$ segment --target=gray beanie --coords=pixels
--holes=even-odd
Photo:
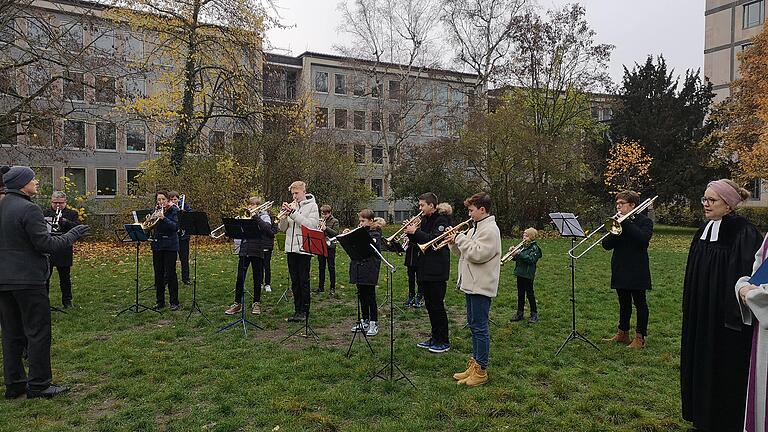
[[[7,189],[20,189],[22,188],[35,178],[35,173],[31,168],[24,166],[12,166],[14,167],[3,166],[0,170],[2,174],[4,184]]]

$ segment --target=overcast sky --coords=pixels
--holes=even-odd
[[[616,45],[611,58],[610,72],[615,83],[620,83],[623,72],[622,64],[631,67],[636,62],[644,62],[647,55],[663,54],[669,67],[674,68],[677,74],[683,74],[686,69],[703,69],[704,29],[704,0],[578,0],[586,9],[588,21],[597,34],[598,42]],[[283,23],[293,28],[270,30],[267,35],[271,50],[297,55],[305,51],[336,53],[332,46],[345,43],[345,36],[337,31],[340,17],[337,7],[339,0],[276,0]],[[573,0],[537,0],[542,9],[557,7],[574,2]]]

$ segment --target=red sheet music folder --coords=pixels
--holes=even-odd
[[[326,237],[323,231],[311,229],[303,225],[301,227],[303,240],[302,249],[306,252],[316,255],[328,256],[328,247],[326,241]]]

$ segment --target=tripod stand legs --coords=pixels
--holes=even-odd
[[[139,283],[139,262],[140,242],[135,240],[136,249],[135,256],[135,303],[118,312],[118,316],[125,312],[132,311],[130,312],[139,313],[148,310],[153,311],[157,313],[161,313],[160,311],[140,304],[139,299],[139,294],[140,290]]]
[[[217,330],[216,333],[220,333],[234,327],[239,324],[242,324],[244,336],[247,336],[247,329],[249,325],[255,328],[260,330],[264,330],[263,328],[256,324],[249,321],[245,318],[245,307],[244,303],[241,303],[241,318]],[[245,296],[245,287],[243,287],[243,293],[241,297],[241,302],[244,302]]]
[[[366,343],[370,350],[372,355],[375,355],[371,345],[369,340],[368,340],[366,331],[362,328],[361,307],[359,293],[358,291],[357,312],[357,322],[360,330],[354,332],[352,339],[351,339],[349,347],[345,357],[350,358],[351,356],[351,350],[355,340],[358,332],[361,333]]]
[[[187,317],[187,321],[189,320],[193,312],[198,311],[203,318],[210,323],[210,321],[200,308],[198,303],[196,300],[197,276],[197,243],[195,243],[194,256],[194,268],[193,291],[193,300]]]
[[[309,323],[309,318],[310,314],[308,310],[305,315],[304,325],[298,328],[293,332],[284,338],[280,343],[283,343],[292,337],[298,335],[309,338],[310,336],[316,341],[314,342],[319,342],[319,337],[312,327],[311,327]],[[302,335],[301,333],[303,329],[304,333]]]
[[[580,334],[577,330],[572,330],[566,339],[557,351],[555,356],[559,355],[564,348],[567,344],[569,342],[573,340],[578,339],[583,341],[587,343],[602,353],[598,346],[596,345],[584,336]]]

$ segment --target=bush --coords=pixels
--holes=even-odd
[[[663,203],[655,205],[651,215],[655,220],[656,223],[667,225],[676,226],[696,227],[701,223],[703,216],[702,211],[694,212],[687,203],[679,202]]]
[[[760,228],[764,233],[768,228],[768,208],[762,207],[744,207],[737,210],[738,214],[746,218],[751,222]]]

